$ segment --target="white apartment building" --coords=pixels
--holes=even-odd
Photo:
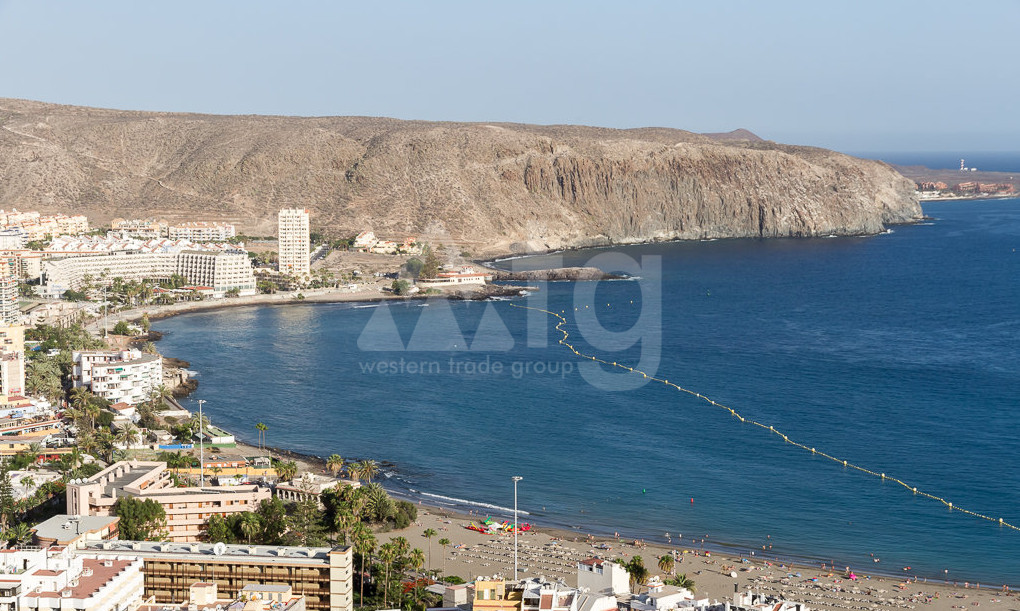
[[[140,219],[127,219],[115,218],[111,223],[111,227],[114,233],[124,236],[130,236],[138,238],[146,238],[150,239],[155,238],[166,237],[168,228],[166,220]]]
[[[310,228],[309,213],[307,209],[281,209],[278,218],[279,250],[278,256],[279,260],[278,271],[296,276],[307,276],[310,272]]]
[[[222,297],[228,290],[237,289],[240,296],[254,295],[256,291],[256,282],[251,261],[246,252],[238,250],[213,253],[197,251],[185,251],[177,254],[176,265],[177,273],[187,278],[193,284],[213,288],[214,297]]]
[[[236,236],[236,231],[234,225],[226,223],[198,221],[200,222],[186,222],[168,227],[168,236],[170,240],[185,239],[199,242],[220,241],[225,241]]]
[[[75,388],[84,386],[89,388],[93,394],[108,400],[112,403],[124,402],[130,405],[136,405],[147,400],[154,389],[161,385],[163,375],[161,357],[157,355],[145,354],[136,349],[121,351],[76,351],[72,353],[73,365],[72,383]]]
[[[168,279],[176,272],[176,253],[149,253],[125,251],[118,251],[113,253],[66,257],[46,260],[42,264],[42,273],[45,283],[41,290],[45,296],[60,297],[66,290],[78,290],[86,284],[85,280],[87,275],[95,284],[111,284],[113,279],[119,277],[126,281],[137,281],[145,279]]]
[[[20,404],[24,402],[25,371],[24,338],[24,327],[18,324],[12,325],[0,323],[0,405]]]
[[[45,282],[42,294],[53,297],[58,297],[68,290],[77,290],[84,286],[86,275],[96,284],[111,284],[114,277],[120,277],[125,281],[156,280],[169,279],[174,273],[183,276],[191,283],[212,288],[214,297],[222,297],[227,291],[237,288],[242,296],[256,294],[254,270],[245,251],[238,249],[191,249],[195,246],[190,242],[184,242],[184,251],[179,245],[156,252],[126,251],[78,256],[66,256],[45,261],[42,265]]]
[[[20,250],[25,248],[26,238],[26,234],[20,227],[14,227],[0,230],[0,250]]]
[[[7,258],[0,257],[0,323],[11,324],[17,324],[20,320],[19,290],[17,276],[17,269],[13,267]]]
[[[142,572],[144,561],[139,558],[100,558],[73,553],[68,547],[11,549],[0,555],[0,611],[130,611],[138,608],[143,601],[144,583]]]

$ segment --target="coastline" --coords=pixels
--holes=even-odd
[[[576,533],[539,525],[518,535],[519,578],[539,577],[545,580],[561,580],[569,586],[576,586],[576,563],[592,557],[626,561],[640,555],[650,575],[669,575],[658,569],[657,558],[668,554],[676,557],[675,572],[685,574],[696,582],[696,599],[732,600],[733,593],[752,591],[806,604],[811,608],[836,610],[913,609],[920,605],[940,611],[984,605],[1005,609],[1016,608],[1016,592],[985,584],[955,584],[915,578],[907,572],[885,575],[854,567],[856,579],[846,579],[844,567],[777,560],[770,556],[721,553],[708,547],[702,548],[699,539],[685,536],[674,541],[672,545],[635,540],[625,535],[585,537]],[[483,511],[474,515],[420,503],[418,520],[404,530],[375,533],[380,542],[401,536],[428,553],[428,566],[467,580],[484,576],[513,577],[513,535],[488,535],[466,529],[467,524],[481,522],[488,515]],[[436,540],[425,540],[423,531],[430,528],[436,531]],[[450,539],[449,547],[437,545],[438,538]],[[493,514],[493,518],[499,521],[507,517]]]
[[[520,578],[538,577],[559,580],[576,587],[576,562],[592,557],[626,561],[640,555],[651,575],[669,575],[657,569],[657,558],[670,553],[677,559],[674,572],[687,574],[697,584],[696,599],[731,600],[735,586],[742,592],[751,591],[778,596],[792,602],[802,602],[819,609],[912,609],[919,604],[941,611],[985,604],[1000,605],[1017,600],[1016,586],[974,583],[928,578],[911,573],[908,567],[886,568],[877,559],[871,567],[850,566],[822,558],[796,557],[739,549],[706,536],[674,533],[668,541],[664,536],[649,540],[623,532],[612,533],[578,530],[550,524],[519,511],[518,522],[531,524],[533,528],[519,535]],[[431,542],[424,540],[423,530],[431,528],[438,533],[431,547],[432,568],[446,567],[444,575],[455,575],[468,580],[485,576],[512,577],[512,535],[486,535],[466,528],[491,517],[496,521],[513,521],[512,509],[468,501],[430,499],[417,490],[400,490],[388,484],[397,465],[383,462],[380,482],[391,496],[417,504],[419,518],[407,528],[374,533],[381,543],[402,536],[425,552]],[[324,458],[269,446],[263,450],[294,460],[307,471],[328,474]],[[259,449],[239,440],[236,448],[243,453],[258,453]],[[436,542],[442,538],[450,539],[450,547],[444,550]],[[847,567],[859,577],[849,581],[845,575]]]
[[[270,305],[285,305],[289,303],[302,303],[296,300],[280,300]],[[378,298],[372,299],[356,299],[347,299],[335,300],[338,301],[380,301],[383,300]],[[425,507],[429,504],[429,500],[419,499],[415,499],[421,501],[421,506]],[[580,531],[563,531],[575,537]],[[544,531],[556,528],[543,526],[538,530]],[[227,307],[235,305],[233,302],[229,304],[223,304],[219,307]],[[235,304],[238,305],[261,305],[259,304]],[[327,298],[321,301],[334,301]],[[724,543],[720,542],[719,545],[724,547]],[[167,314],[171,316],[179,312]],[[444,509],[440,507],[440,509],[446,511],[449,509]],[[799,562],[795,565],[801,566]],[[646,556],[646,562],[648,559],[647,554]],[[425,541],[420,544],[424,545]],[[220,304],[212,304],[216,306]],[[898,566],[893,568],[899,568]]]

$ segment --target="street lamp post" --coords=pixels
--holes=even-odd
[[[199,411],[199,417],[200,429],[199,433],[200,451],[200,486],[204,486],[204,421],[202,408],[205,401],[206,400],[198,399]]]
[[[518,511],[517,502],[518,498],[517,491],[517,485],[519,481],[523,479],[521,476],[511,476],[514,484],[514,581],[518,581]]]

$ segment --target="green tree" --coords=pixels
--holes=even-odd
[[[0,529],[6,529],[8,525],[14,522],[16,515],[16,503],[14,498],[13,489],[8,469],[5,467],[0,473]]]
[[[359,471],[361,478],[366,479],[370,485],[373,479],[379,472],[378,462],[372,460],[364,460],[359,463]]]
[[[665,580],[664,583],[687,589],[691,591],[692,593],[696,591],[696,586],[694,580],[689,577],[685,574],[681,573],[672,578]]]
[[[344,462],[343,458],[338,454],[334,453],[327,458],[326,465],[328,470],[333,474],[334,478],[343,470]]]
[[[112,333],[116,335],[132,335],[130,327],[126,321],[120,321],[113,327]]]
[[[32,530],[28,523],[24,522],[19,522],[14,524],[4,532],[4,538],[13,546],[18,546],[26,544],[32,537]]]
[[[450,539],[444,537],[438,540],[438,544],[440,545],[443,550],[443,565],[442,572],[445,577],[446,569],[445,569],[447,554],[446,549],[451,543]]]
[[[261,530],[259,534],[259,543],[267,545],[278,545],[284,543],[284,536],[289,526],[288,511],[282,500],[277,497],[261,501],[256,512],[260,520]]]
[[[408,557],[409,565],[416,571],[421,572],[426,560],[424,552],[419,548],[415,548],[410,553]]]
[[[257,430],[259,437],[259,448],[261,452],[264,447],[268,426],[262,422],[258,422],[255,426]]]
[[[113,508],[114,514],[120,518],[118,525],[120,537],[126,540],[162,540],[166,535],[166,515],[163,506],[153,499],[140,500],[132,497],[125,496],[118,499]]]
[[[428,528],[423,532],[423,536],[427,539],[428,543],[428,547],[427,568],[431,568],[431,539],[438,534],[436,530],[431,528]]]
[[[649,572],[643,563],[641,556],[633,556],[629,561],[622,563],[630,578],[630,584],[632,591],[637,592],[636,587],[648,578]]]
[[[218,514],[212,514],[207,521],[206,534],[206,540],[213,542],[218,542],[231,543],[235,542],[234,534],[227,521],[224,517]]]
[[[404,266],[405,271],[413,278],[418,278],[424,265],[421,259],[416,257],[408,260]]]
[[[354,546],[356,553],[360,554],[361,566],[361,571],[359,577],[359,606],[364,606],[364,595],[365,567],[366,560],[375,550],[377,541],[371,531],[363,524],[359,523],[355,528],[353,535]]]
[[[298,466],[295,461],[289,461],[277,460],[273,462],[273,467],[280,481],[292,481],[297,476]]]
[[[379,557],[382,564],[384,572],[383,587],[383,604],[384,608],[388,608],[389,578],[390,571],[399,554],[398,549],[392,541],[382,545],[379,549]]]
[[[658,558],[658,569],[664,573],[672,573],[674,569],[675,565],[675,560],[672,554],[664,554]]]
[[[393,281],[391,285],[391,289],[394,294],[398,296],[404,296],[408,295],[410,290],[410,286],[407,280],[399,279]]]
[[[240,528],[243,536],[245,536],[248,544],[252,544],[252,538],[258,535],[261,527],[259,518],[255,513],[249,512],[241,513],[240,524]]]
[[[431,247],[426,247],[425,259],[419,273],[419,278],[426,279],[431,279],[436,278],[440,267],[440,262],[434,251]]]

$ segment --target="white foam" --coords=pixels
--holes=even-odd
[[[493,504],[478,502],[435,494],[421,492],[421,496],[438,499],[461,505],[468,505],[512,513],[513,509],[500,506]],[[526,515],[530,515],[528,511],[518,510],[518,514]]]

